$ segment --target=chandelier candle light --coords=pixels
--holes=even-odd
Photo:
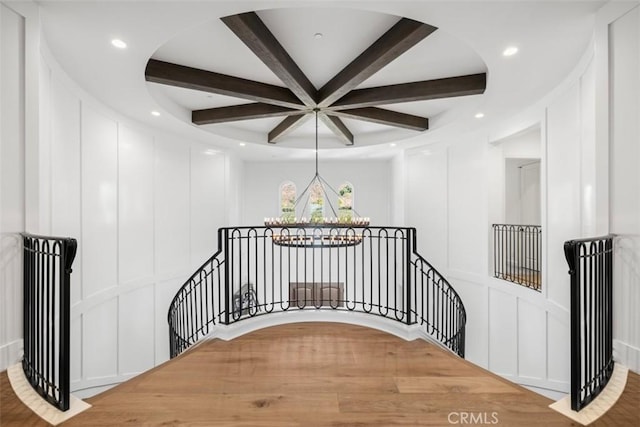
[[[274,235],[273,239],[276,244],[287,246],[304,247],[349,246],[356,245],[362,241],[362,234],[355,233],[353,227],[369,227],[370,218],[361,216],[352,207],[350,211],[351,215],[338,215],[328,195],[332,194],[339,198],[342,196],[319,174],[318,165],[318,108],[314,109],[315,115],[315,174],[300,196],[296,198],[293,204],[293,213],[300,204],[304,213],[309,203],[312,191],[315,187],[315,193],[321,193],[328,204],[334,216],[326,217],[312,214],[309,218],[292,216],[268,217],[263,220],[266,227],[297,227],[301,228],[314,227],[313,234],[300,231],[292,235],[288,230],[282,234]]]

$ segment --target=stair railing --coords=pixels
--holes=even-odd
[[[614,366],[613,353],[613,294],[613,235],[609,236],[567,241],[564,245],[565,254],[569,267],[571,294],[571,406],[574,411],[579,411],[591,402],[604,388],[612,375]]]
[[[77,250],[77,243],[75,239],[32,235],[27,233],[22,233],[23,241],[23,321],[24,353],[22,365],[25,376],[35,391],[52,405],[63,411],[69,410],[70,401],[70,278],[72,264]]]
[[[425,332],[460,356],[464,357],[464,334],[466,318],[462,301],[447,281],[415,251],[415,229],[398,227],[356,227],[320,226],[264,227],[222,227],[218,232],[218,251],[197,270],[179,290],[170,305],[168,316],[171,357],[175,357],[212,331],[216,325],[229,325],[243,320],[276,313],[310,310],[321,310],[365,313],[405,324],[423,326]]]

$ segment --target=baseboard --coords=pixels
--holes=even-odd
[[[219,325],[205,338],[209,339],[216,338],[227,341],[257,330],[279,325],[308,322],[331,322],[344,323],[367,327],[379,330],[409,341],[422,337],[418,327],[406,325],[396,321],[382,317],[377,317],[370,314],[353,312],[310,310],[300,310],[291,312],[273,313],[268,315],[245,319],[230,325]]]
[[[567,395],[570,391],[570,383],[553,380],[550,380],[542,378],[522,377],[521,376],[498,373],[497,374],[510,381],[551,399],[558,400]]]
[[[638,348],[619,340],[613,340],[614,360],[620,363],[627,367],[630,370],[636,373],[640,374],[640,348]]]
[[[557,401],[567,396],[567,393],[561,392],[554,390],[521,384],[519,384],[529,390],[546,397],[554,401]]]
[[[143,373],[142,371],[138,373],[132,373],[124,375],[115,375],[96,378],[72,381],[70,385],[71,391],[74,395],[81,399],[92,397],[134,377]]]
[[[11,366],[21,361],[23,352],[23,339],[19,339],[14,341],[4,344],[0,347],[0,371],[7,370]]]

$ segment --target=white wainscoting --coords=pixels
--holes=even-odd
[[[201,263],[214,253],[217,247],[217,229],[226,225],[227,210],[236,203],[228,203],[229,178],[238,174],[227,169],[233,162],[225,152],[200,143],[150,129],[124,118],[102,105],[75,85],[61,70],[45,49],[41,65],[41,89],[43,129],[50,131],[42,138],[43,152],[49,153],[50,173],[41,175],[41,186],[48,192],[41,214],[50,228],[40,232],[75,237],[78,241],[78,251],[72,276],[71,351],[71,388],[76,395],[87,396],[142,372],[168,359],[167,308],[177,290]]]
[[[466,356],[469,360],[513,381],[555,397],[569,391],[570,369],[569,279],[563,249],[564,240],[581,237],[584,230],[591,228],[582,224],[594,218],[594,204],[586,198],[585,186],[594,182],[593,126],[580,127],[594,111],[594,89],[593,55],[588,52],[576,69],[557,90],[531,109],[526,120],[519,119],[522,123],[521,131],[537,126],[541,129],[538,156],[542,156],[541,179],[541,196],[543,236],[543,291],[539,292],[492,277],[491,248],[491,223],[504,216],[504,201],[494,200],[505,191],[494,186],[504,186],[504,155],[492,142],[491,135],[501,133],[495,129],[486,129],[455,141],[442,141],[426,150],[422,148],[407,151],[404,161],[404,174],[393,174],[405,180],[406,223],[416,227],[419,252],[445,276],[459,293],[467,310]],[[513,145],[508,148],[510,157],[532,157],[530,146]]]
[[[614,358],[636,372],[640,372],[640,171],[640,88],[640,6],[636,6],[624,14],[624,9],[619,11],[620,15],[609,25],[609,35],[611,39],[609,45],[608,67],[610,74],[610,107],[615,114],[610,116],[610,144],[612,148],[610,159],[612,166],[610,173],[610,195],[611,199],[610,218],[611,232],[616,234],[615,244],[614,275]]]
[[[0,4],[0,92],[0,109],[2,113],[0,117],[0,372],[19,361],[22,351],[22,245],[19,233],[24,231],[25,221],[25,130],[24,111],[25,95],[24,79],[25,35],[25,18],[5,5]]]

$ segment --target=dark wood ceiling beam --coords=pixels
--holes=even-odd
[[[268,133],[268,142],[273,144],[291,132],[299,127],[307,121],[312,115],[310,114],[306,114],[304,115],[291,115],[287,117]]]
[[[301,110],[287,108],[274,105],[258,103],[246,104],[206,109],[192,111],[192,123],[199,125],[212,124],[254,119],[292,115],[299,115],[307,113]]]
[[[208,71],[152,59],[150,59],[145,70],[145,77],[147,81],[173,86],[229,96],[291,108],[306,108],[289,89]]]
[[[438,28],[406,18],[402,18],[391,28],[327,83],[319,91],[319,107],[325,107],[329,106],[353,89],[372,75],[387,65],[436,30]]]
[[[423,131],[428,129],[429,122],[427,118],[422,117],[379,108],[369,107],[355,109],[343,110],[330,112],[329,115],[334,115],[339,117],[355,119],[379,124],[391,126],[417,131]]]
[[[334,116],[330,116],[326,114],[320,112],[319,117],[328,128],[343,142],[347,145],[354,145],[354,137],[353,135],[339,117]]]
[[[353,90],[332,105],[329,109],[336,110],[358,108],[407,102],[428,100],[482,94],[486,88],[486,73],[432,80],[385,86]]]
[[[249,12],[220,18],[236,35],[244,44],[248,46],[263,63],[276,74],[285,85],[308,107],[316,107],[317,90],[255,12]]]

